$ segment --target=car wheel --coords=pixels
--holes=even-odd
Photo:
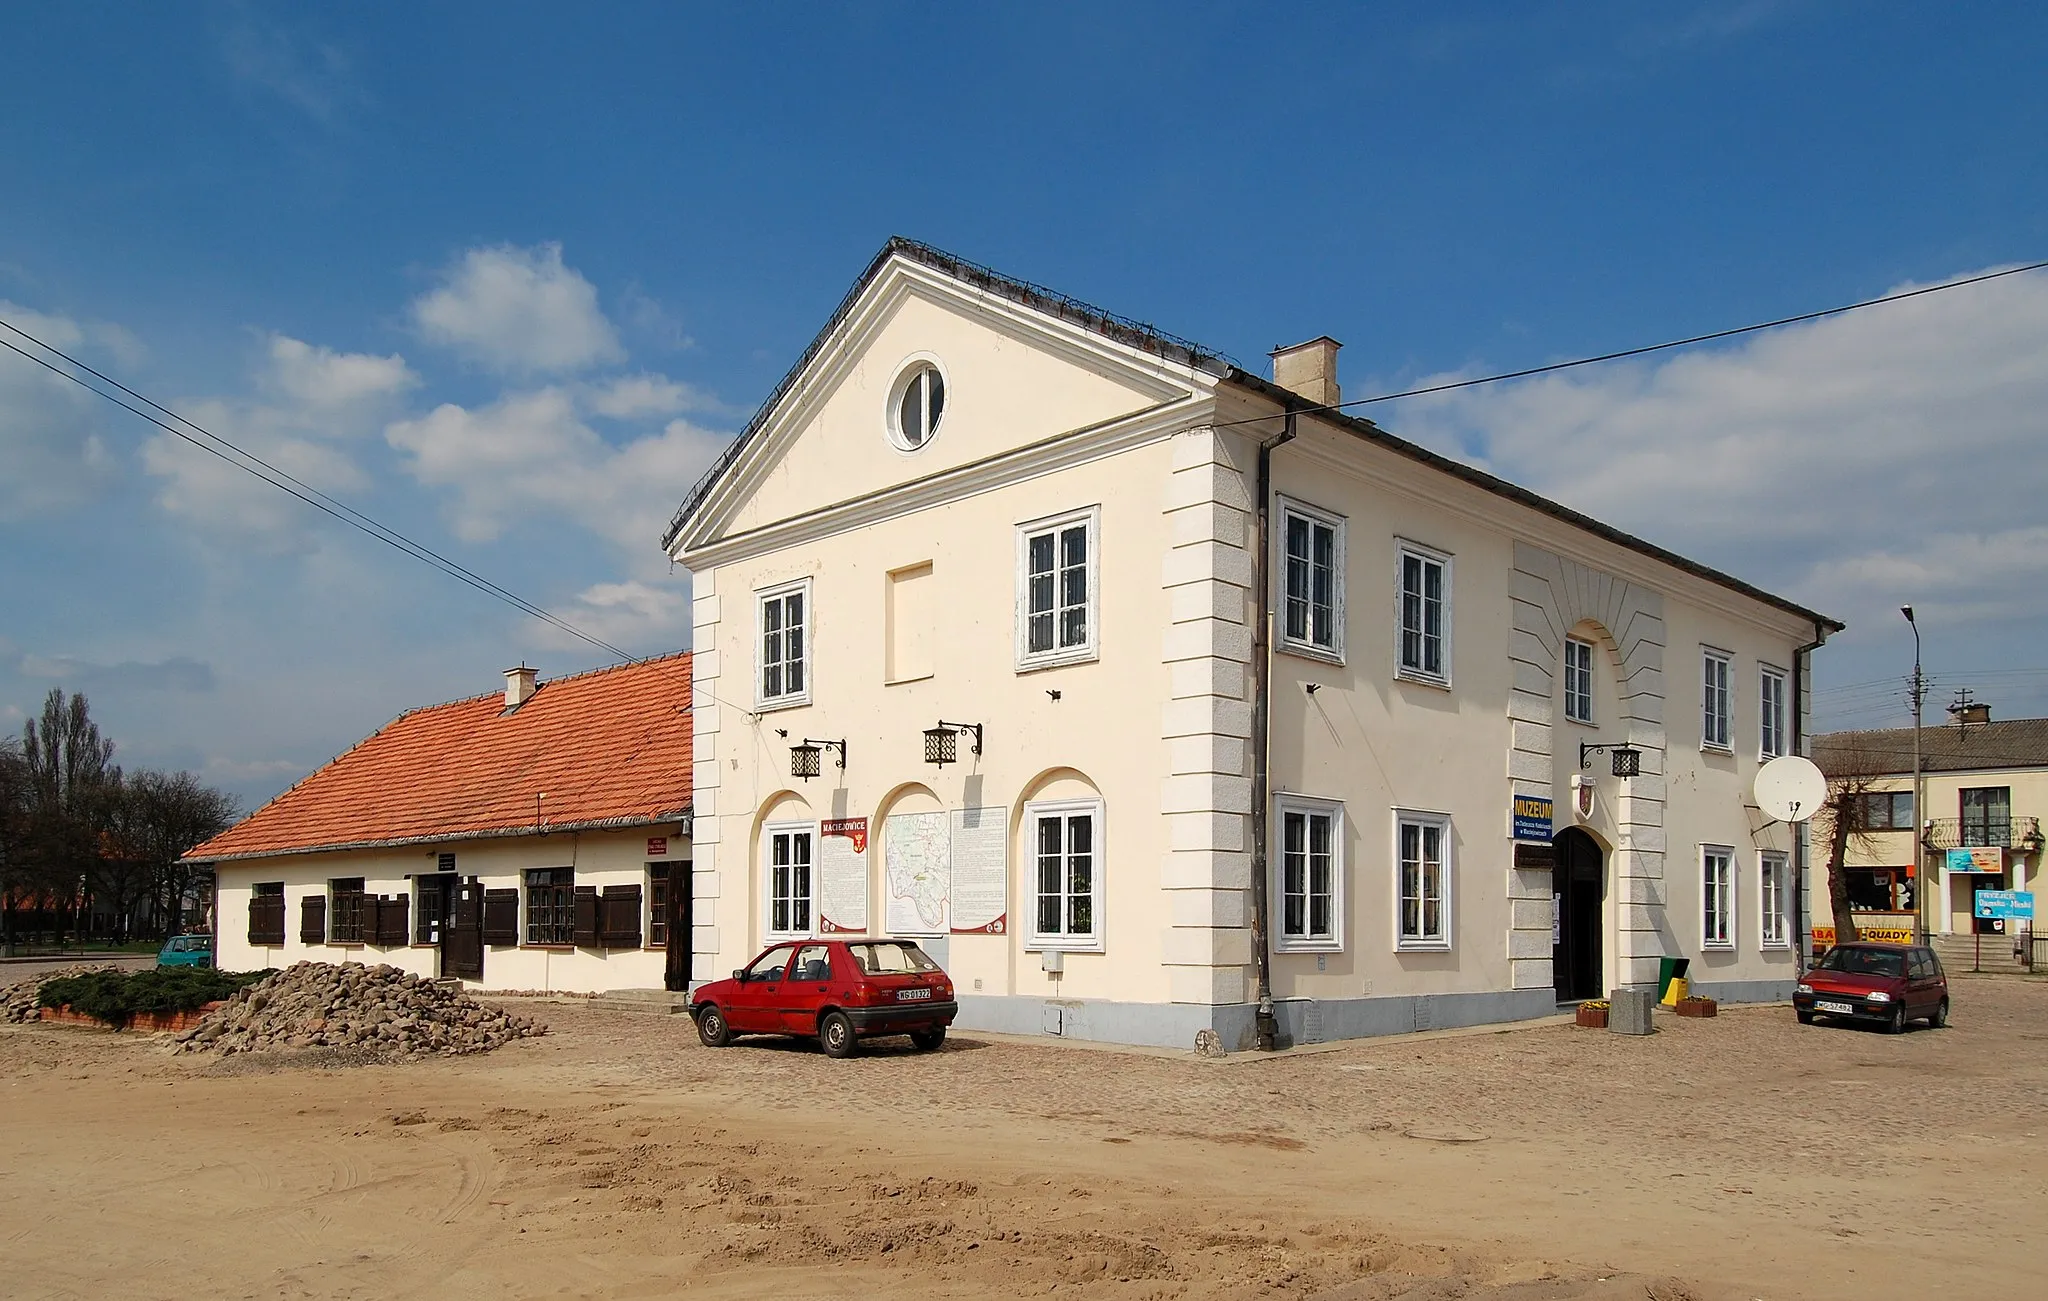
[[[707,1005],[698,1012],[697,1026],[700,1039],[705,1046],[716,1048],[728,1046],[732,1040],[730,1028],[720,1009],[713,1005]]]
[[[1887,1033],[1894,1034],[1903,1034],[1907,1027],[1906,1011],[1903,1005],[1895,1006],[1885,1028]]]
[[[940,1047],[945,1040],[946,1032],[945,1027],[936,1027],[928,1029],[911,1032],[909,1036],[914,1047],[922,1051],[931,1051]]]
[[[1813,1011],[1800,1009],[1795,1011],[1795,1015],[1798,1023],[1802,1025],[1811,1025],[1814,1021],[1814,1015]]]
[[[1949,1021],[1950,1004],[1948,998],[1943,998],[1939,1003],[1935,1012],[1929,1019],[1929,1024],[1935,1029],[1945,1028]]]
[[[857,1048],[857,1039],[851,1022],[844,1013],[835,1011],[828,1014],[821,1020],[818,1035],[821,1047],[827,1056],[834,1058],[845,1058],[853,1055]]]

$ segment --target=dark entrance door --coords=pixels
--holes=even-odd
[[[485,947],[483,941],[483,887],[473,876],[452,888],[452,907],[449,919],[442,927],[442,975],[472,980],[482,980]]]
[[[1556,860],[1553,872],[1555,917],[1553,965],[1555,987],[1559,1001],[1594,999],[1604,995],[1603,960],[1603,908],[1605,881],[1604,856],[1597,842],[1581,829],[1567,828],[1554,838]]]
[[[691,862],[685,861],[650,864],[650,874],[653,884],[656,918],[661,924],[661,940],[666,950],[664,985],[669,991],[682,992],[688,990],[693,974],[693,888]]]

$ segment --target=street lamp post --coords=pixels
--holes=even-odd
[[[1916,891],[1916,925],[1924,942],[1932,936],[1934,886],[1928,875],[1929,858],[1922,841],[1927,822],[1923,814],[1924,801],[1921,744],[1922,710],[1925,686],[1921,666],[1921,640],[1913,607],[1905,604],[1900,610],[1914,633],[1915,655],[1910,690],[1913,724],[1913,843],[1915,859]]]

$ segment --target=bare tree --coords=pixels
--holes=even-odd
[[[28,771],[26,761],[15,737],[0,737],[0,952],[12,952],[14,940],[16,906],[34,885],[28,858],[27,814],[28,806]]]
[[[121,780],[120,769],[112,763],[114,742],[102,737],[83,694],[67,696],[60,687],[51,689],[40,717],[25,724],[21,747],[26,769],[26,859],[36,885],[61,907],[64,900],[72,900],[75,927],[83,931],[85,896],[82,886],[101,866],[113,805]]]
[[[137,868],[140,891],[150,902],[152,916],[164,927],[175,929],[181,923],[184,905],[205,873],[179,861],[190,849],[230,827],[239,817],[238,803],[229,795],[205,785],[192,773],[142,770],[125,777],[117,806],[116,837],[121,859]]]
[[[1828,780],[1828,799],[1812,821],[1826,844],[1827,887],[1837,943],[1853,942],[1861,937],[1849,900],[1846,863],[1851,848],[1866,852],[1875,848],[1869,796],[1890,790],[1888,780],[1894,776],[1884,756],[1836,749],[1825,756],[1825,769]],[[1915,890],[1920,887],[1916,870]],[[1919,831],[1913,831],[1916,845]]]

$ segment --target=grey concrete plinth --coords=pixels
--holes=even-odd
[[[1621,989],[1613,992],[1610,997],[1609,1030],[1619,1034],[1646,1035],[1653,1033],[1652,1012],[1655,994],[1650,989]]]

